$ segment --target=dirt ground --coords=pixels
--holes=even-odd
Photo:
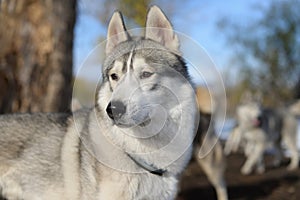
[[[251,175],[245,176],[240,173],[240,169],[245,159],[243,155],[238,154],[227,157],[227,170],[225,176],[228,187],[229,199],[234,200],[295,200],[300,199],[300,169],[295,171],[287,171],[286,167],[288,164],[288,160],[285,160],[279,167],[273,168],[271,164],[272,159],[271,156],[266,156],[266,172],[262,175]],[[181,191],[178,196],[177,200],[198,200],[202,199],[207,200],[214,200],[216,197],[213,187],[209,183],[205,175],[197,163],[192,161],[185,172],[181,182]]]
[[[245,159],[240,153],[227,157],[227,170],[225,176],[227,182],[229,195],[230,200],[300,200],[300,167],[297,171],[290,172],[285,169],[289,160],[285,160],[280,167],[274,168],[271,167],[271,156],[266,156],[266,173],[262,175],[251,175],[245,176],[240,174],[240,169]],[[176,200],[215,200],[216,196],[213,188],[209,183],[205,175],[196,162],[192,161],[183,175],[181,183],[181,192]],[[3,200],[0,196],[0,200]]]

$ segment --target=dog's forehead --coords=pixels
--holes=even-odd
[[[139,39],[141,40],[128,41],[120,44],[116,47],[111,55],[106,56],[106,62],[103,64],[107,64],[109,65],[115,63],[123,63],[127,62],[130,56],[134,59],[140,58],[144,58],[146,62],[149,61],[154,60],[154,58],[157,58],[168,55],[170,53],[163,47],[155,43],[144,39]],[[160,53],[157,52],[159,51]]]
[[[107,55],[103,66],[104,74],[108,74],[111,69],[122,64],[122,70],[119,72],[126,72],[127,70],[126,65],[128,65],[128,62],[132,62],[129,65],[133,66],[133,62],[136,63],[135,67],[143,67],[150,66],[163,71],[172,69],[172,68],[181,73],[188,78],[187,71],[185,64],[181,59],[180,61],[180,57],[167,49],[162,45],[154,41],[142,38],[132,40],[121,43],[114,49],[110,55]],[[131,60],[129,58],[131,54]]]
[[[151,64],[146,61],[147,59],[141,55],[137,54],[133,51],[128,55],[130,56],[125,56],[121,58],[115,60],[112,66],[108,71],[111,73],[116,73],[123,74],[127,72],[128,70],[137,71],[141,71],[146,68],[153,68],[154,66],[151,67]]]

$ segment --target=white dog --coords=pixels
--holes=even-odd
[[[298,167],[299,157],[297,147],[297,121],[294,115],[286,109],[287,110],[273,110],[259,107],[259,103],[251,102],[240,105],[237,109],[237,125],[233,130],[228,139],[225,146],[225,154],[229,154],[238,150],[239,147],[243,147],[245,155],[247,159],[241,170],[242,174],[250,174],[254,169],[259,173],[263,173],[265,169],[263,162],[263,154],[268,147],[273,147],[275,151],[275,157],[274,164],[277,165],[280,163],[282,156],[282,148],[281,144],[283,141],[291,155],[291,161],[287,169],[295,169]]]

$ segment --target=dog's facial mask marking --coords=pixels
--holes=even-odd
[[[154,68],[148,66],[142,58],[135,58],[130,68],[129,65],[125,74],[118,66],[115,69],[114,67],[108,72],[109,77],[109,81],[112,89],[112,94],[110,102],[106,110],[109,117],[114,121],[116,125],[127,125],[131,126],[140,125],[147,125],[146,121],[150,122],[149,121],[149,116],[152,109],[153,109],[151,105],[156,103],[148,97],[150,91],[154,86],[157,75]],[[119,77],[114,80],[114,76]],[[131,62],[129,58],[127,63]],[[120,110],[125,112],[119,112]],[[120,108],[122,107],[127,109]]]

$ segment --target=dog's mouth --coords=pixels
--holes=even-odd
[[[138,126],[143,127],[144,127],[150,124],[151,122],[151,118],[149,117],[147,117],[146,120],[145,120],[142,122],[138,124]]]
[[[151,116],[147,116],[145,119],[141,120],[132,120],[132,122],[130,123],[125,123],[120,120],[114,121],[114,124],[119,127],[122,128],[127,128],[140,127],[144,127],[148,126],[151,122],[152,121],[150,117]]]
[[[256,118],[253,120],[253,125],[256,127],[260,127],[262,123],[262,120],[260,116]]]

